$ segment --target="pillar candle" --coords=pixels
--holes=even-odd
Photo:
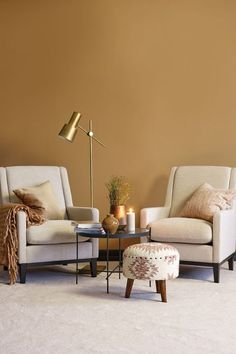
[[[128,213],[127,211],[127,230],[130,232],[135,231],[135,214],[133,210],[131,208]]]

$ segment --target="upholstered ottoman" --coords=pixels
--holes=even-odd
[[[166,280],[173,279],[179,276],[179,254],[176,248],[163,243],[152,242],[154,243],[143,243],[132,245],[125,249],[123,256],[123,274],[127,279],[126,293],[125,297],[129,299],[133,284],[135,279],[150,280],[155,280],[156,284],[156,292],[161,294],[162,302],[167,302],[166,289]]]

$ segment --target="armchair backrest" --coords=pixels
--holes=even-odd
[[[236,168],[227,167],[221,166],[182,166],[178,167],[173,167],[171,171],[166,198],[166,205],[170,206],[170,216],[176,216],[181,210],[194,191],[201,185],[206,182],[213,186],[215,188],[229,189],[230,188],[236,188]]]
[[[64,214],[65,219],[67,217],[66,212],[66,206],[73,206],[70,187],[66,168],[62,167],[52,166],[13,166],[9,167],[0,167],[0,203],[3,204],[11,202],[12,203],[18,203],[19,201],[13,192],[14,189],[33,186],[37,185],[44,182],[48,180],[50,181],[54,192],[57,198],[59,207]]]

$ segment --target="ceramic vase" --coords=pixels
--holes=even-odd
[[[106,232],[107,232],[111,234],[115,234],[117,230],[119,225],[119,221],[115,218],[113,214],[108,214],[104,219],[102,222],[102,226]]]

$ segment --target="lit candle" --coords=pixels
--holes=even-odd
[[[135,214],[133,210],[132,209],[131,207],[129,210],[129,212],[127,212],[127,230],[130,232],[135,231]]]

